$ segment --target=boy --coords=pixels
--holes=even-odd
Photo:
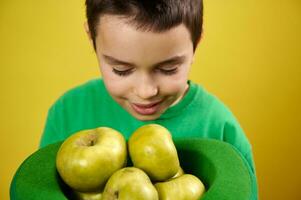
[[[99,63],[102,79],[92,80],[67,92],[50,108],[44,133],[41,140],[41,147],[66,138],[75,132],[82,130],[105,126],[111,127],[121,132],[128,139],[130,134],[139,127],[148,123],[155,123],[163,125],[171,131],[173,138],[186,137],[193,137],[212,138],[228,142],[238,149],[248,162],[255,176],[255,171],[250,144],[239,124],[228,108],[221,103],[217,98],[210,94],[203,88],[188,79],[189,70],[194,58],[194,53],[200,39],[202,31],[202,22],[203,4],[201,0],[115,0],[86,0],[87,23],[85,25],[86,31],[93,46]]]

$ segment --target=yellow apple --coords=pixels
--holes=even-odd
[[[64,182],[77,192],[92,192],[101,191],[109,177],[116,171],[126,165],[127,155],[126,142],[122,134],[112,128],[104,127],[98,127],[100,128],[80,131],[72,135],[64,141],[58,151],[56,159],[56,166],[59,173]]]
[[[160,200],[199,200],[204,193],[205,192],[205,188],[203,183],[195,176],[190,174],[185,174],[183,175],[169,180],[165,182],[160,182],[155,184],[155,186],[158,192]]]
[[[145,125],[139,128],[130,136],[128,144],[129,153],[134,166],[141,169],[146,172],[152,181],[164,181],[174,176],[178,171],[180,167],[177,151],[172,139],[170,132],[164,127],[160,125],[154,124],[148,124],[150,125]]]
[[[102,200],[102,193],[100,192],[96,193],[98,192],[93,192],[89,193],[81,192],[74,191],[74,195],[76,199],[77,200]]]
[[[184,170],[180,167],[179,166],[178,172],[172,177],[171,178],[171,179],[179,177],[183,175],[184,174],[185,174]]]
[[[115,172],[110,178],[106,184],[105,188],[103,192],[102,200],[159,200],[157,191],[149,178],[145,172],[140,169],[133,167],[126,167]]]

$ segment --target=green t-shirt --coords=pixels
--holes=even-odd
[[[190,137],[194,137],[211,138],[228,142],[238,149],[248,162],[255,175],[255,169],[252,154],[251,146],[247,138],[239,124],[229,109],[219,100],[214,96],[209,93],[201,86],[189,81],[189,89],[183,99],[173,106],[167,109],[158,119],[151,121],[139,121],[122,108],[109,94],[102,79],[95,79],[70,90],[60,97],[49,110],[44,132],[41,139],[40,147],[44,147],[48,144],[65,139],[72,134],[80,130],[91,129],[102,126],[110,127],[119,131],[128,139],[131,134],[139,127],[145,124],[154,123],[162,125],[171,131],[173,138]]]

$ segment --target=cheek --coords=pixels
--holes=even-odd
[[[174,78],[176,79],[169,80],[169,82],[164,84],[161,84],[161,93],[165,95],[177,95],[177,96],[183,93],[185,89],[187,81],[186,79],[180,79]]]
[[[104,82],[106,87],[108,91],[111,95],[112,96],[117,97],[121,97],[125,95],[127,93],[128,89],[126,85],[121,83],[123,82],[121,81],[119,81],[115,79],[108,79],[104,77],[103,78]]]
[[[127,84],[124,84],[124,81],[120,80],[122,79],[120,78],[114,74],[113,73],[112,71],[105,68],[101,68],[102,77],[106,87],[108,91],[111,95],[111,96],[115,97],[119,97],[124,95],[127,91]]]
[[[169,77],[163,82],[161,84],[162,93],[164,91],[165,94],[170,94],[183,93],[185,90],[187,84],[188,76],[188,69],[185,67],[183,67],[181,71],[177,74],[173,76]]]

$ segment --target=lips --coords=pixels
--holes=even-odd
[[[159,108],[160,104],[163,101],[159,101],[157,102],[145,104],[133,103],[131,105],[134,110],[138,113],[144,115],[151,115],[157,112]]]

